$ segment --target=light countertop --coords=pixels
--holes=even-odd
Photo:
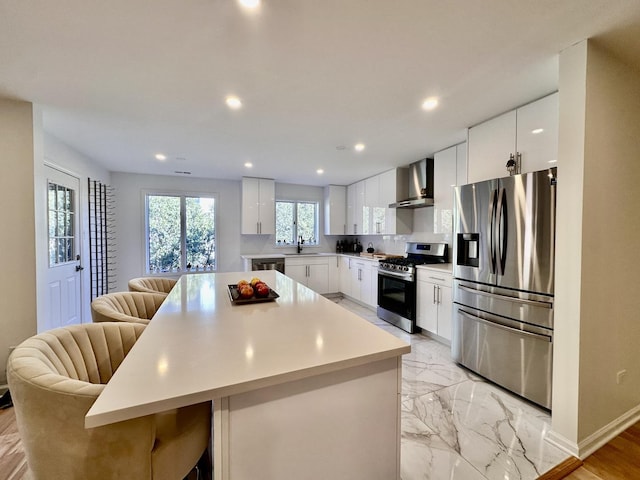
[[[410,352],[410,346],[406,343],[277,271],[260,271],[260,277],[281,296],[276,301],[246,305],[232,305],[228,292],[228,285],[250,277],[257,272],[209,273],[182,276],[102,393],[87,414],[85,421],[86,427],[94,427],[299,379],[398,356]]]
[[[333,257],[338,256],[342,256],[367,260],[373,260],[377,261],[381,259],[372,256],[372,255],[364,253],[363,254],[351,253],[321,252],[313,252],[305,253],[303,249],[303,254],[287,253],[283,253],[249,254],[241,255],[241,259],[259,259],[282,258],[301,258],[310,257],[329,256]],[[400,255],[389,254],[389,256],[398,256]],[[373,255],[386,255],[376,253]]]
[[[445,263],[443,264],[433,264],[417,265],[416,268],[421,269],[434,271],[452,274],[453,267],[453,263]]]

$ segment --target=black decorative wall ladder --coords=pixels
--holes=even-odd
[[[116,284],[115,266],[116,262],[115,227],[114,213],[115,203],[113,192],[113,188],[95,180],[88,179],[89,225],[89,231],[91,295],[91,301],[99,296],[115,290]]]

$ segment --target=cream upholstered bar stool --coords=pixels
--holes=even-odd
[[[154,293],[132,292],[115,292],[100,296],[93,300],[91,304],[91,310],[93,322],[126,322],[148,324],[166,297],[166,294]]]
[[[139,292],[168,294],[178,281],[174,279],[158,277],[140,277],[129,280],[128,285],[129,291]]]
[[[7,374],[14,404],[18,429],[25,451],[28,465],[35,480],[180,480],[189,474],[207,449],[211,428],[211,403],[207,402],[154,415],[149,415],[100,427],[85,429],[85,415],[144,330],[145,325],[130,323],[92,323],[59,328],[31,337],[15,348],[8,361]]]

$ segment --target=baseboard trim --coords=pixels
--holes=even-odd
[[[537,480],[560,480],[564,478],[568,475],[575,470],[579,468],[583,465],[583,461],[576,457],[572,456],[561,463],[555,467],[550,470],[539,476]]]
[[[640,421],[640,404],[633,408],[587,437],[578,443],[572,442],[553,431],[549,432],[546,438],[546,441],[564,451],[570,455],[580,459],[584,459],[606,444],[621,433],[639,421]]]
[[[583,459],[587,457],[614,438],[640,420],[640,405],[638,405],[627,412],[587,437],[579,443],[579,457]]]

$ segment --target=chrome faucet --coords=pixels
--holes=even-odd
[[[299,235],[297,245],[297,252],[299,255],[302,251],[302,245],[304,244],[304,240],[302,237],[302,235]]]

